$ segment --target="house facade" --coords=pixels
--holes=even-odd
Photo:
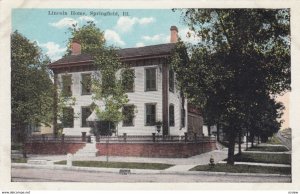
[[[182,136],[185,132],[192,133],[203,134],[203,120],[199,111],[191,106],[176,86],[176,76],[167,60],[171,55],[178,38],[178,27],[172,26],[170,30],[171,36],[170,43],[134,48],[127,48],[118,50],[117,53],[122,63],[129,64],[135,77],[132,84],[127,93],[129,101],[123,108],[123,114],[132,116],[121,121],[116,128],[115,135],[126,133],[128,135],[152,135],[152,133],[157,133],[156,122],[161,120],[162,128],[159,134],[170,135],[178,135]],[[91,129],[88,123],[88,118],[95,114],[91,108],[93,103],[97,103],[100,107],[104,107],[103,102],[93,102],[90,85],[92,77],[96,73],[91,56],[81,53],[81,44],[75,41],[72,44],[72,54],[50,64],[49,67],[54,73],[54,82],[67,96],[76,98],[75,105],[68,107],[63,110],[63,115],[68,115],[64,119],[63,133],[66,135],[81,135],[83,131],[89,134]],[[54,126],[57,124],[55,119]],[[102,72],[98,72],[100,76]]]

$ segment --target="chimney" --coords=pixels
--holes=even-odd
[[[171,26],[170,30],[171,32],[170,42],[172,43],[176,43],[178,40],[178,28],[175,26]]]
[[[81,46],[79,41],[75,40],[73,40],[71,44],[71,55],[77,55],[81,54]]]

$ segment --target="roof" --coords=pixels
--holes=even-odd
[[[172,50],[175,46],[175,43],[169,43],[165,44],[153,45],[149,46],[132,48],[128,48],[117,50],[117,53],[121,60],[131,59],[142,58],[153,56],[161,56],[170,55]],[[49,65],[50,68],[53,68],[57,66],[57,67],[63,64],[77,63],[88,62],[92,62],[93,60],[91,55],[87,54],[82,54],[78,55],[72,55],[66,56],[50,64]]]

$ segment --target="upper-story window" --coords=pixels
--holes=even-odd
[[[145,86],[146,87],[145,90],[148,91],[155,91],[157,90],[156,81],[156,68],[147,68],[145,71],[146,76],[145,81],[146,81]]]
[[[63,96],[68,97],[72,96],[72,88],[71,90],[72,82],[72,76],[70,75],[62,75],[62,92]]]
[[[91,93],[91,74],[81,74],[81,86],[82,92],[81,90],[82,95],[90,95]]]
[[[133,92],[134,90],[134,82],[135,74],[134,69],[125,69],[122,73],[122,84],[125,92]]]
[[[174,71],[173,70],[169,70],[169,91],[174,92]]]

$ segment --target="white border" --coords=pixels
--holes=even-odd
[[[174,0],[131,0],[133,1],[122,0],[117,1],[91,0],[87,1],[79,0],[0,0],[0,63],[0,154],[0,190],[31,190],[35,189],[40,190],[59,190],[63,189],[74,190],[93,190],[97,189],[114,190],[122,190],[126,189],[131,190],[203,190],[280,190],[295,191],[299,191],[300,186],[299,182],[299,158],[299,138],[300,134],[299,127],[300,103],[296,101],[300,96],[300,90],[299,85],[300,75],[299,71],[300,65],[300,59],[299,55],[300,45],[300,0],[198,0],[189,0],[184,1]],[[37,184],[24,182],[18,183],[10,181],[10,43],[11,21],[11,8],[84,8],[88,8],[97,8],[102,9],[106,8],[117,9],[148,9],[185,8],[193,7],[204,8],[291,8],[291,24],[292,44],[291,48],[292,60],[292,85],[290,113],[290,124],[292,128],[293,141],[292,170],[292,177],[293,183],[135,183],[131,184],[123,183],[113,183],[109,184],[105,183],[50,183],[42,182]]]

